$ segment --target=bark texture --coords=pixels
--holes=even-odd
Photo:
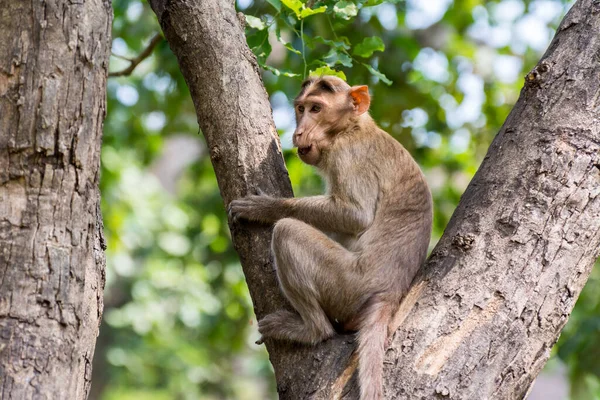
[[[398,316],[402,323],[388,352],[386,373],[388,394],[403,398],[431,398],[435,395],[455,399],[519,399],[525,396],[531,384],[547,360],[587,279],[600,250],[600,84],[600,4],[590,0],[579,0],[562,22],[552,43],[540,62],[527,76],[519,99],[491,146],[483,163],[467,189],[444,234],[405,306],[411,313]]]
[[[111,2],[106,0],[69,1],[49,0],[40,2],[4,1],[0,9],[0,157],[0,399],[85,399],[90,388],[91,364],[102,311],[102,295],[104,284],[104,247],[98,188],[100,147],[105,107],[106,78],[111,44],[110,35],[112,16]]]
[[[246,43],[243,16],[236,14],[233,1],[211,0],[193,1],[153,0],[149,2],[157,15],[165,36],[178,60],[194,101],[200,127],[204,135],[225,205],[234,199],[251,194],[258,188],[273,196],[292,197],[292,189],[284,163],[268,97],[262,82],[256,60]],[[338,337],[315,348],[305,347],[270,341],[266,343],[275,371],[280,398],[303,399],[306,393],[315,393],[330,382],[334,372],[343,370],[354,348],[352,337]],[[279,290],[270,254],[271,228],[247,223],[230,224],[233,243],[239,255],[253,301],[257,319],[287,305]]]
[[[461,201],[445,233],[395,317],[396,331],[385,359],[386,398],[514,399],[523,398],[546,359],[569,315],[600,250],[600,124],[597,119],[600,108],[600,5],[592,0],[579,0],[561,25],[545,57],[527,77],[522,94]],[[291,194],[271,116],[269,103],[253,57],[245,43],[242,26],[231,2],[217,1],[150,0],[169,43],[178,59],[196,106],[199,122],[208,144],[225,204],[259,187],[270,194],[284,196]],[[337,337],[313,348],[268,341],[268,349],[275,369],[280,399],[355,398],[353,337]],[[286,305],[277,288],[268,249],[270,233],[267,228],[232,225],[232,236],[246,275],[258,317]]]

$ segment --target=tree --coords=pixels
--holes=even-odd
[[[112,12],[110,1],[93,0],[84,2],[51,1],[47,2],[5,2],[0,16],[0,152],[0,398],[22,398],[85,399],[89,391],[91,380],[91,364],[103,308],[104,268],[104,243],[98,191],[100,151],[105,105],[106,80],[111,43]]]
[[[597,256],[600,242],[599,153],[599,127],[594,115],[599,87],[594,80],[598,73],[598,5],[590,0],[577,1],[559,28],[552,44],[536,68],[528,75],[522,94],[465,194],[436,249],[407,296],[396,319],[397,328],[386,360],[387,394],[401,397],[522,398],[549,355]],[[291,195],[257,64],[246,46],[243,30],[232,5],[210,0],[199,3],[155,0],[150,2],[188,83],[225,203],[258,187],[275,196]],[[355,395],[344,390],[355,368],[350,337],[338,337],[315,348],[303,348],[275,342],[267,343],[281,398],[325,398]],[[264,226],[232,225],[232,236],[243,265],[258,318],[285,305],[276,285],[268,253],[269,231]]]

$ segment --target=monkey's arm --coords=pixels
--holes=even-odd
[[[265,223],[272,223],[284,218],[294,218],[305,222],[323,231],[351,234],[358,234],[367,228],[373,220],[374,212],[365,208],[348,204],[328,195],[316,196],[301,198],[275,198],[263,195],[257,195],[231,201],[228,211],[233,220],[240,218]]]

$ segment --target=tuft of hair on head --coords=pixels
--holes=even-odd
[[[335,93],[336,91],[336,87],[326,80],[322,79],[319,81],[318,82],[318,88],[323,91],[331,93]]]
[[[318,95],[324,93],[334,94],[349,89],[350,87],[344,80],[332,75],[322,75],[320,76],[312,76],[308,78],[302,83],[300,92],[296,98],[298,99],[304,96]]]
[[[301,89],[297,97],[295,98],[299,98],[306,92],[307,88],[311,86],[317,79],[316,77],[310,77],[308,78],[302,82],[301,87]]]
[[[304,89],[316,81],[318,79],[315,77],[309,77],[303,81],[301,85],[301,89]]]

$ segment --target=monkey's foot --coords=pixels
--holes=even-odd
[[[268,337],[279,339],[288,339],[292,331],[299,328],[303,324],[299,315],[285,310],[281,310],[266,316],[258,322],[258,329],[262,336],[261,340]]]
[[[316,344],[334,335],[334,330],[330,323],[326,320],[324,326],[313,324],[306,324],[299,314],[284,310],[281,310],[268,315],[258,322],[258,329],[262,336],[261,340],[268,338],[280,339],[309,344]]]

